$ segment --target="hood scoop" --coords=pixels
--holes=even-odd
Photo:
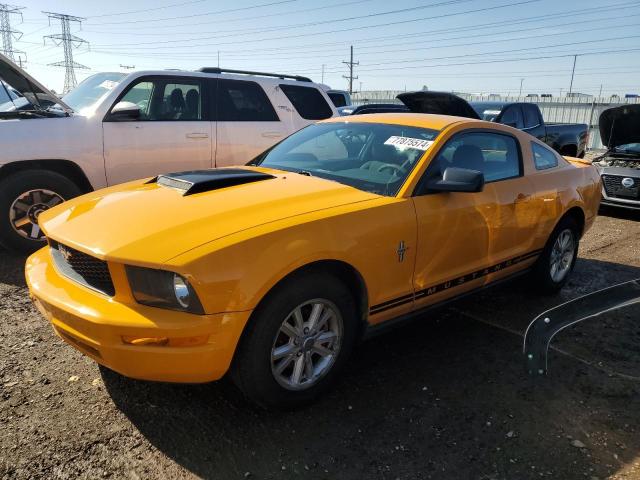
[[[183,196],[215,190],[238,185],[276,178],[274,176],[267,174],[250,170],[240,169],[228,169],[216,169],[196,171],[190,171],[159,175],[147,183],[156,183],[160,185],[173,188],[181,191]]]

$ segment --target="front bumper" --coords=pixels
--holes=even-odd
[[[125,376],[145,380],[192,383],[208,382],[221,378],[228,369],[242,331],[250,315],[250,311],[202,315],[197,315],[141,305],[133,301],[120,301],[96,292],[60,275],[54,267],[49,248],[45,247],[27,259],[25,273],[31,296],[40,311],[52,324],[55,332],[66,342],[95,361]],[[123,338],[167,338],[188,345],[189,339],[207,339],[196,346],[146,345],[134,345],[123,342]]]

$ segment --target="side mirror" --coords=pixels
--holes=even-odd
[[[141,112],[140,106],[134,103],[125,101],[121,101],[114,106],[111,111],[110,116],[113,120],[117,121],[121,121],[134,120],[139,119]]]
[[[483,173],[479,171],[454,167],[446,168],[442,179],[436,179],[428,183],[427,188],[428,191],[443,192],[482,192],[485,182]]]

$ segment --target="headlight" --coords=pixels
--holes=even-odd
[[[203,308],[193,288],[186,279],[179,274],[167,271],[138,267],[126,266],[127,275],[135,301],[145,305],[177,310],[198,314],[204,314]]]

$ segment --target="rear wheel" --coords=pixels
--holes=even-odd
[[[44,211],[82,193],[80,189],[71,181],[65,177],[57,173],[45,170],[30,170],[18,172],[0,180],[0,244],[6,248],[21,252],[31,252],[45,245],[45,238],[38,224],[38,217]]]
[[[355,303],[348,290],[339,279],[327,274],[309,274],[291,279],[280,285],[254,313],[236,353],[231,373],[234,381],[247,397],[259,405],[270,408],[292,408],[310,402],[327,389],[342,369],[355,341],[357,328]]]
[[[579,229],[577,224],[572,218],[566,217],[560,221],[549,238],[534,268],[532,277],[535,286],[544,293],[554,293],[560,290],[566,283],[574,267],[577,256],[579,244]]]

